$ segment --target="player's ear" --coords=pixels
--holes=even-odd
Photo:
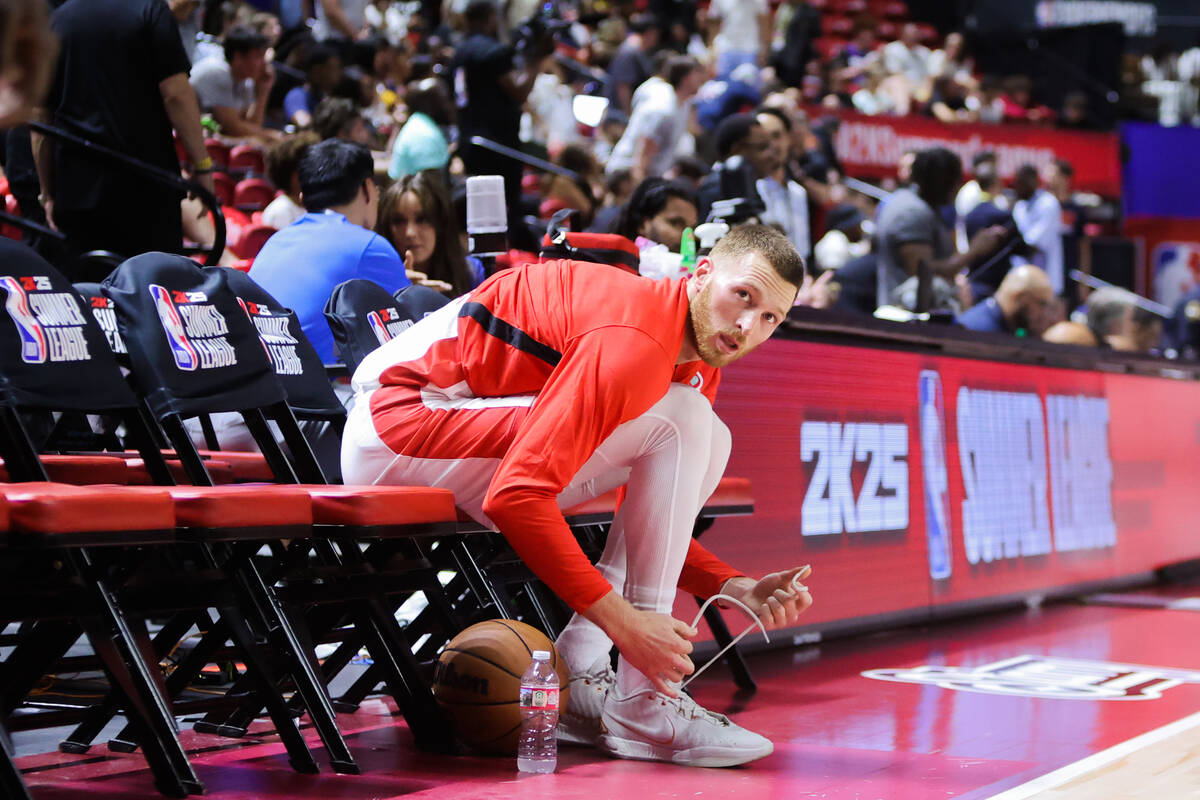
[[[709,256],[704,256],[699,259],[692,274],[692,279],[698,288],[703,288],[711,278],[714,264]]]

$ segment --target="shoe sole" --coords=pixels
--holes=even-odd
[[[705,746],[679,750],[666,746],[621,738],[608,734],[600,736],[598,747],[603,751],[615,757],[634,760],[659,761],[683,766],[720,768],[736,766],[763,758],[773,753],[773,744],[768,740],[763,747],[756,750],[715,746]]]

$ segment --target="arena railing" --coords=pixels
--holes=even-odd
[[[84,151],[100,160],[118,165],[162,185],[196,196],[213,215],[215,238],[205,257],[205,266],[217,265],[225,248],[227,235],[225,218],[220,204],[215,195],[197,182],[184,178],[179,174],[155,166],[55,126],[41,122],[30,122],[30,129],[44,136]],[[0,212],[0,219],[15,226],[63,241],[68,241],[62,233],[22,218]],[[126,253],[121,256],[133,256],[137,253]]]

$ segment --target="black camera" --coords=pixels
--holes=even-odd
[[[517,27],[513,32],[513,45],[516,52],[531,60],[539,60],[553,54],[559,41],[572,44],[569,33],[570,23],[560,17],[552,3],[546,3],[527,20]]]

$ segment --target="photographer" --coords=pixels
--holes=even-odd
[[[526,36],[520,54],[498,40],[499,14],[493,0],[472,0],[463,13],[468,34],[457,49],[454,62],[455,84],[460,90],[459,103],[460,142],[465,168],[470,175],[502,175],[505,180],[505,196],[509,220],[509,238],[511,246],[532,251],[538,250],[536,243],[520,221],[522,216],[520,208],[522,165],[517,161],[469,143],[472,136],[481,136],[512,148],[520,148],[519,130],[522,107],[533,87],[536,76],[545,70],[548,60],[552,57],[554,44],[552,36]],[[524,66],[518,66],[518,55],[524,58]]]

